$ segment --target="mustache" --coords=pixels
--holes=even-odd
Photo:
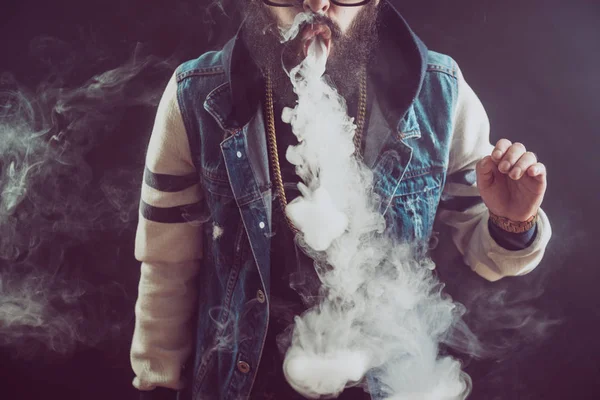
[[[320,24],[327,26],[330,30],[332,35],[332,39],[338,39],[342,38],[343,34],[340,27],[332,20],[324,14],[309,12],[304,12],[296,15],[292,24],[288,27],[284,28],[280,28],[281,42],[284,43],[298,39],[299,32],[311,25]]]
[[[319,24],[327,26],[331,31],[332,35],[332,39],[338,39],[342,37],[342,32],[340,27],[333,21],[328,17],[324,15],[318,14],[313,14],[312,22],[305,22],[300,25],[300,29],[301,31],[307,27],[307,26],[312,25]]]

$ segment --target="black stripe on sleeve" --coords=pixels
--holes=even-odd
[[[484,202],[480,196],[446,196],[440,203],[440,208],[450,211],[464,212],[470,208],[478,205]]]
[[[144,180],[147,185],[157,190],[164,192],[177,192],[188,188],[198,183],[200,179],[196,173],[192,173],[180,176],[176,175],[158,174],[151,171],[146,167],[144,174]]]
[[[200,217],[201,211],[201,202],[180,206],[163,208],[152,206],[142,201],[140,203],[140,211],[142,216],[147,220],[160,223],[184,223],[193,221],[197,221]]]
[[[447,183],[462,184],[462,185],[471,186],[475,185],[477,181],[476,175],[476,171],[472,169],[465,170],[453,173],[447,177]]]

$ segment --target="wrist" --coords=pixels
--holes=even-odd
[[[504,231],[514,233],[522,233],[528,231],[536,225],[537,220],[538,216],[537,212],[533,215],[523,221],[518,221],[512,220],[508,218],[500,216],[488,210],[489,212],[489,218],[492,223]]]

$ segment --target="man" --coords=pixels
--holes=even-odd
[[[305,58],[307,43],[318,36],[329,52],[326,74],[346,100],[349,114],[356,118],[359,154],[375,175],[375,192],[380,196],[387,229],[398,241],[424,244],[429,240],[435,220],[450,225],[454,242],[473,271],[488,280],[526,274],[539,264],[551,234],[549,221],[540,207],[546,188],[546,169],[522,144],[503,139],[494,146],[489,144],[489,124],[482,106],[451,58],[428,50],[386,0],[248,0],[241,5],[246,18],[236,36],[219,52],[210,52],[179,67],[167,87],[159,107],[148,150],[135,254],[142,263],[131,359],[136,376],[134,384],[145,398],[174,398],[177,389],[185,399],[300,399],[281,374],[282,355],[288,343],[280,335],[307,306],[310,292],[319,284],[307,256],[297,250],[294,240],[295,229],[282,213],[286,203],[299,194],[294,189],[298,179],[285,157],[287,147],[297,142],[289,126],[281,121],[282,108],[294,105],[295,97],[285,72]],[[279,28],[288,28],[299,12],[318,14],[312,23],[301,27],[299,37],[282,45]],[[361,388],[345,390],[339,398],[353,399],[370,398]],[[276,165],[280,166],[282,181],[277,180]]]

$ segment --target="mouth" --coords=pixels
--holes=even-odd
[[[328,57],[331,49],[331,38],[332,34],[330,29],[327,25],[319,24],[308,24],[302,31],[301,39],[303,50],[304,56],[306,57],[308,53],[308,49],[314,40],[318,38],[322,40],[326,47],[326,53]]]

